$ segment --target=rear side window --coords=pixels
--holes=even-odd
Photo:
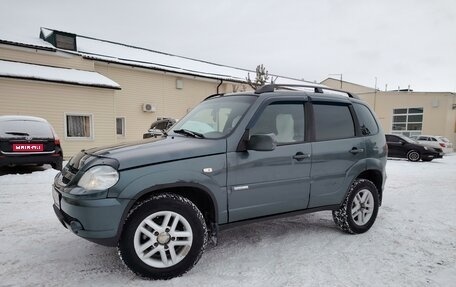
[[[401,139],[398,137],[390,135],[386,135],[386,141],[389,142],[401,142]]]
[[[349,138],[355,136],[355,131],[353,119],[350,110],[348,106],[342,105],[320,104],[313,104],[315,123],[315,132],[316,140],[319,141],[331,140]]]
[[[6,121],[0,122],[0,136],[6,138],[30,137],[37,138],[54,138],[53,132],[49,124],[45,122],[34,121],[26,120],[13,120],[11,121]]]
[[[364,136],[370,135],[374,135],[378,133],[379,129],[376,121],[370,110],[365,106],[361,104],[355,103],[354,102],[353,106],[356,113],[361,131]]]

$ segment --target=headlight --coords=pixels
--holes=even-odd
[[[428,147],[424,147],[425,150],[428,150]]]
[[[86,171],[80,179],[77,185],[87,190],[104,190],[109,188],[116,184],[119,178],[119,173],[113,167],[106,165],[98,165],[100,166],[95,166]]]

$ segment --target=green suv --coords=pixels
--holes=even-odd
[[[181,275],[191,269],[199,260],[208,241],[216,242],[218,231],[253,221],[325,210],[331,210],[337,227],[348,233],[363,233],[370,229],[376,218],[383,194],[387,148],[384,134],[369,107],[352,94],[318,86],[296,86],[266,85],[253,92],[209,96],[161,137],[131,143],[85,150],[74,156],[56,177],[53,188],[54,210],[61,223],[78,236],[103,245],[116,246],[124,263],[138,275],[154,279],[168,279]]]

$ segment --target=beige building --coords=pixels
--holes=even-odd
[[[456,142],[456,94],[449,92],[416,92],[409,90],[382,91],[356,84],[331,78],[329,78],[321,82],[321,83],[330,87],[345,90],[357,94],[374,109],[386,133],[396,133],[411,136],[423,134],[444,136],[454,143]]]
[[[251,71],[207,62],[113,42],[42,28],[39,36],[26,39],[0,35],[0,115],[12,114],[37,116],[47,119],[54,127],[61,140],[65,158],[69,158],[81,149],[127,141],[142,139],[143,134],[158,117],[182,118],[188,111],[210,94],[247,90],[246,77]],[[293,84],[304,82],[297,80],[279,76],[277,81]]]
[[[189,110],[210,94],[249,90],[246,79],[248,73],[255,75],[253,71],[227,66],[94,38],[42,28],[39,36],[26,39],[0,35],[0,115],[29,115],[45,118],[52,124],[60,137],[65,158],[69,158],[81,149],[141,139],[143,134],[158,117],[182,118]],[[322,83],[328,86],[345,90],[358,94],[375,109],[386,132],[395,132],[409,134],[426,134],[443,135],[456,143],[455,132],[455,93],[422,93],[398,91],[383,92],[370,88],[329,78]],[[302,81],[273,75],[275,82],[289,84],[309,84]]]

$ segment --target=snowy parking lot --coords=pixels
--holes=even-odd
[[[388,160],[387,167],[388,177],[384,194],[384,200],[376,222],[370,231],[361,235],[347,235],[338,230],[333,222],[329,211],[258,223],[231,229],[220,234],[218,246],[208,248],[199,262],[191,271],[182,277],[166,281],[147,281],[137,277],[126,268],[118,257],[116,249],[100,246],[75,236],[58,222],[52,208],[51,183],[57,171],[50,168],[0,169],[0,286],[338,286],[455,286],[456,278],[456,155],[449,155],[440,160],[414,163],[403,160]]]

